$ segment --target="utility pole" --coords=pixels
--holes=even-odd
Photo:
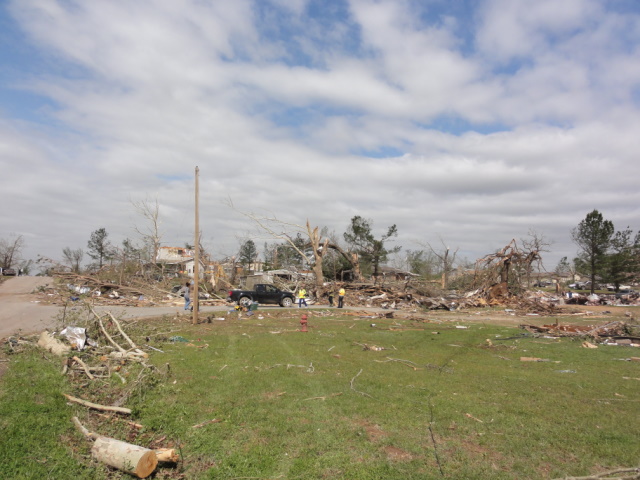
[[[196,165],[195,170],[195,239],[194,246],[195,244],[194,255],[194,287],[193,310],[192,324],[199,324],[199,278],[200,254],[199,250],[200,244],[199,219],[199,169]]]

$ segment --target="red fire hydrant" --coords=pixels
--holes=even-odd
[[[300,321],[301,327],[300,331],[303,332],[308,332],[307,327],[308,322],[308,318],[306,314],[303,314]]]

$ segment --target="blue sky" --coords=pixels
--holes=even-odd
[[[378,234],[397,223],[399,244],[412,251],[443,240],[472,261],[534,231],[553,242],[544,264],[552,269],[559,258],[576,254],[569,233],[594,207],[619,228],[640,229],[639,151],[640,147],[640,3],[629,0],[486,0],[453,2],[441,0],[276,0],[220,2],[173,0],[86,2],[66,0],[10,0],[0,4],[0,168],[4,195],[13,206],[0,212],[0,235],[24,235],[26,257],[61,257],[63,247],[84,248],[91,232],[104,226],[115,243],[136,236],[133,226],[139,222],[130,200],[159,199],[164,245],[180,245],[192,240],[193,170],[200,166],[202,229],[206,247],[219,257],[234,254],[243,239],[270,240],[225,203],[230,199],[239,211],[276,216],[289,223],[324,226],[341,237],[354,214],[371,219]]]

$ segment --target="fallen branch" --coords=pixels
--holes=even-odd
[[[440,459],[438,453],[438,445],[436,441],[432,426],[434,422],[433,406],[429,397],[429,405],[430,417],[428,425],[428,428],[433,446],[435,459],[439,469],[440,474],[444,477],[444,473]]]
[[[219,419],[210,419],[212,420],[208,420],[196,425],[192,426],[192,428],[200,428],[206,425],[214,423],[219,423],[223,421]]]
[[[419,367],[413,362],[406,360],[388,357],[387,356],[387,360],[374,360],[379,363],[396,362],[400,363],[414,369],[414,371],[421,369],[420,367]]]
[[[133,341],[128,336],[124,331],[121,326],[117,319],[110,313],[112,312],[108,312],[108,314],[116,326],[118,330],[125,340],[128,342],[132,349],[140,354],[144,354],[145,355]]]
[[[479,419],[468,413],[465,413],[465,416],[476,421],[480,423],[484,423],[483,421]]]
[[[123,359],[138,361],[142,362],[144,358],[148,358],[148,354],[144,352],[140,353],[133,351],[114,351],[109,354],[109,357],[122,360]]]
[[[93,381],[94,377],[91,373],[88,367],[79,357],[75,356],[71,358],[80,365],[83,369],[89,378]]]
[[[355,379],[361,374],[363,370],[361,368],[360,371],[352,378],[350,382],[350,386],[351,390],[364,396],[366,396],[370,398],[374,398],[372,396],[364,392],[361,392],[355,389],[353,384],[354,384]]]
[[[120,352],[125,353],[126,351],[125,349],[112,339],[112,338],[108,333],[105,328],[101,318],[94,309],[91,306],[89,307],[91,311],[96,317],[101,331],[109,342],[110,343]]]
[[[307,398],[302,400],[303,401],[320,399],[324,401],[325,400],[328,398],[332,398],[334,397],[341,396],[342,394],[342,392],[337,392],[339,393],[336,393],[329,395],[314,397]]]
[[[127,414],[131,414],[131,409],[126,408],[122,407],[110,406],[106,406],[97,404],[81,399],[62,393],[69,401],[80,404],[86,407],[102,411],[110,411],[114,412]]]
[[[137,429],[141,429],[144,428],[143,425],[132,421],[123,419],[123,418],[111,416],[106,414],[96,414],[100,417],[105,418],[110,420],[110,421],[114,419],[127,424],[132,427]]]
[[[556,480],[597,480],[601,479],[614,480],[640,480],[640,468],[630,468],[628,469],[619,469],[588,476],[576,477],[571,476],[555,479]],[[633,473],[633,475],[627,476],[623,476],[609,477],[612,475],[626,474],[627,473]]]

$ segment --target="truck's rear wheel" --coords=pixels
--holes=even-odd
[[[242,296],[238,301],[238,304],[243,307],[249,307],[252,301],[251,298],[250,298],[246,296]]]
[[[293,304],[293,302],[291,298],[287,297],[283,299],[282,298],[281,305],[283,307],[291,307]]]

